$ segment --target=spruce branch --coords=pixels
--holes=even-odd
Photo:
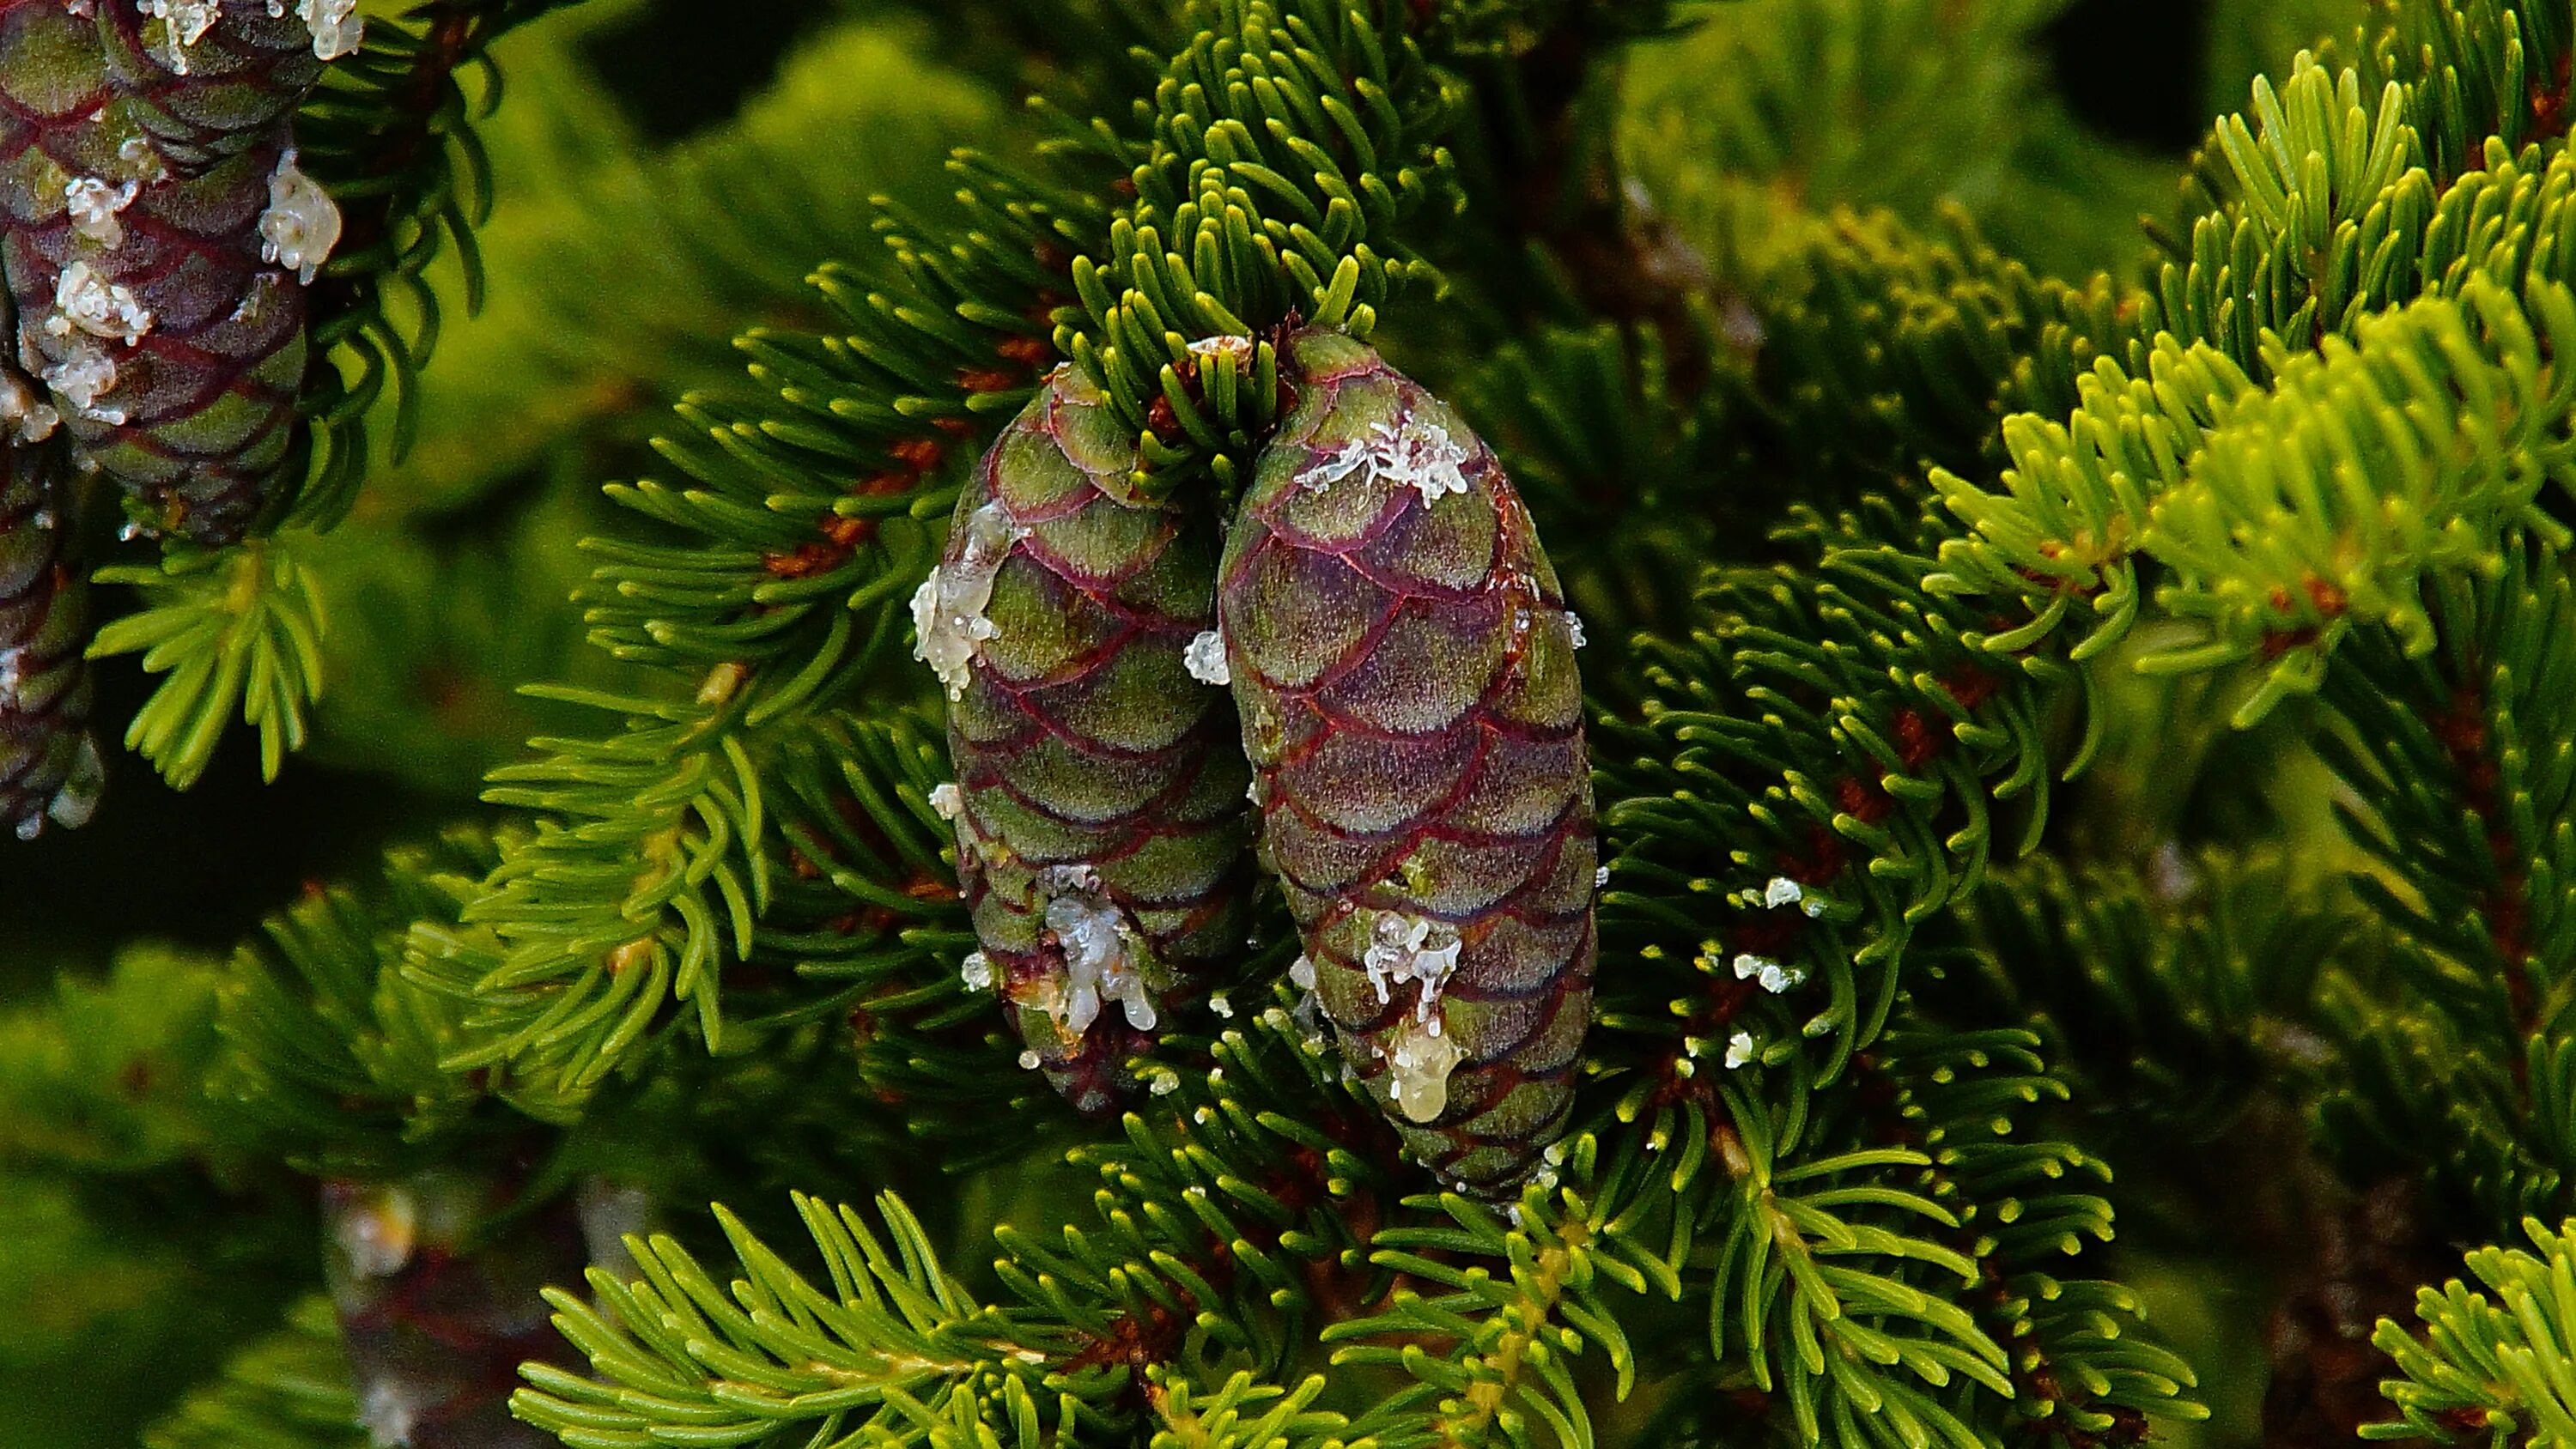
[[[2527,1217],[2521,1226],[2534,1249],[2488,1246],[2467,1253],[2465,1263],[2478,1286],[2457,1279],[2418,1291],[2416,1313],[2420,1329],[2382,1318],[2372,1339],[2403,1375],[2383,1382],[2382,1391],[2400,1413],[2396,1420],[2362,1425],[2361,1436],[2371,1440],[2425,1440],[2447,1445],[2482,1443],[2554,1449],[2576,1442],[2576,1395],[2569,1392],[2571,1352],[2576,1352],[2576,1222],[2553,1231]]]
[[[2326,1020],[2349,1063],[2331,1084],[2321,1108],[2330,1146],[2348,1161],[2363,1150],[2430,1170],[2454,1218],[2471,1232],[2559,1205],[2576,1164],[2560,1116],[2576,1085],[2576,1058],[2566,1031],[2568,825],[2576,800],[2565,715],[2576,695],[2559,642],[2576,622],[2576,594],[2556,550],[2519,543],[2490,578],[2449,578],[2426,594],[2438,647],[2418,658],[2381,639],[2365,642],[2335,668],[2326,697],[2349,726],[2321,752],[2357,795],[2345,828],[2376,868],[2356,881],[2357,893],[2396,935],[2376,981],[2354,969],[2331,982]],[[2408,1135],[2438,1122],[2440,1150],[2426,1153]],[[2439,1061],[2442,1075],[2424,1079],[2424,1064]]]
[[[402,971],[404,942],[415,921],[455,917],[460,899],[489,865],[497,846],[485,835],[460,829],[428,848],[399,848],[388,855],[379,878],[361,885],[317,889],[267,922],[262,937],[239,948],[223,987],[216,1019],[227,1049],[215,1081],[268,1143],[308,1169],[344,1176],[398,1174],[455,1148],[451,1133],[466,1125],[490,1086],[445,1065],[459,1033],[455,1003],[407,978]]]
[[[423,273],[451,243],[465,263],[468,310],[480,303],[472,239],[491,192],[458,72],[480,65],[491,75],[486,97],[496,97],[498,82],[484,51],[506,29],[572,0],[427,0],[403,18],[378,17],[366,28],[360,48],[331,66],[296,115],[296,163],[334,198],[342,217],[341,242],[315,282],[307,322],[310,352],[296,409],[308,424],[280,467],[285,483],[253,527],[254,535],[271,535],[287,524],[325,531],[346,515],[367,467],[367,419],[389,385],[395,394],[396,452],[410,441],[413,382],[437,335],[438,305]],[[102,628],[97,654],[145,650],[147,671],[170,675],[138,711],[125,741],[182,789],[198,779],[236,709],[259,732],[263,773],[270,779],[306,736],[304,710],[322,690],[319,607],[292,560],[292,537],[256,537],[209,551],[174,536],[158,566],[126,565],[100,571],[102,581],[136,583],[161,596],[145,610]]]
[[[883,1444],[946,1444],[955,1433],[1027,1444],[1045,1428],[1069,1436],[1103,1408],[1124,1372],[1074,1369],[1061,1328],[981,1303],[942,1269],[937,1245],[898,1198],[879,1197],[876,1218],[799,1195],[794,1205],[824,1259],[828,1285],[820,1286],[763,1244],[720,1207],[716,1213],[745,1275],[722,1286],[669,1237],[626,1240],[643,1276],[628,1283],[597,1267],[589,1275],[598,1306],[560,1288],[547,1291],[558,1329],[590,1360],[595,1378],[532,1362],[512,1412],[580,1449],[626,1449],[679,1437],[707,1445],[779,1445],[860,1439]]]
[[[2362,624],[2394,630],[2412,653],[2432,647],[2431,626],[2416,594],[2428,572],[2466,567],[2490,552],[2508,527],[2556,528],[2534,505],[2544,484],[2570,479],[2564,372],[2549,361],[2576,338],[2576,292],[2538,280],[2522,302],[2500,285],[2472,276],[2456,299],[2436,295],[2361,320],[2354,343],[2330,336],[2313,352],[2267,355],[2268,392],[2207,345],[2161,342],[2144,379],[2101,359],[2068,426],[2020,415],[2005,424],[2014,462],[1998,495],[1943,471],[1933,475],[1945,505],[1975,532],[1942,547],[1944,570],[1926,584],[1960,596],[2017,596],[2032,618],[1989,641],[2010,650],[2052,631],[2081,605],[2102,618],[2074,648],[2079,660],[2116,645],[2139,614],[2141,555],[2171,570],[2156,599],[2165,612],[2200,623],[2204,639],[2142,660],[2150,672],[2187,673],[2256,659],[2271,666],[2235,714],[2240,726],[2257,720],[2285,696],[2318,688],[2332,649]]]
[[[2314,1054],[2315,996],[2324,973],[2351,947],[2352,927],[2322,889],[2298,881],[2290,856],[2274,849],[2247,854],[2177,849],[2151,867],[2152,875],[2110,866],[2074,870],[2041,856],[1992,873],[1965,905],[1974,952],[1957,959],[1944,982],[1917,990],[1944,1019],[2029,1022],[2090,1109],[2116,1124],[2143,1121],[2198,1141],[2215,1135],[2246,1109],[2275,1066]]]
[[[299,557],[298,535],[286,534],[209,551],[173,541],[156,565],[121,565],[98,570],[99,583],[133,585],[145,601],[142,607],[100,627],[90,649],[92,658],[139,652],[144,671],[168,676],[134,716],[125,743],[144,756],[174,787],[185,788],[203,775],[235,711],[258,732],[262,777],[274,780],[286,754],[301,747],[307,735],[306,711],[323,689],[322,640],[325,612],[309,571]]]

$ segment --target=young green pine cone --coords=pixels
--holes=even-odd
[[[96,803],[104,771],[86,726],[90,703],[83,575],[68,559],[69,503],[61,483],[61,449],[41,439],[52,419],[24,385],[0,367],[0,825],[26,840],[39,834],[48,818],[70,828],[86,822]]]
[[[998,991],[1034,1065],[1080,1110],[1099,1113],[1115,1105],[1120,1068],[1177,1005],[1204,990],[1206,969],[1243,947],[1251,882],[1245,770],[1226,691],[1192,676],[1184,654],[1211,623],[1218,535],[1213,517],[1147,504],[1129,490],[1137,449],[1088,377],[1064,366],[989,450],[958,502],[943,560],[912,601],[922,657],[948,692],[948,734],[956,780],[935,798],[956,825],[960,877],[982,948],[964,964],[969,983]]]
[[[268,0],[99,0],[76,8],[41,0],[0,0],[0,268],[18,308],[17,357],[48,389],[82,457],[125,487],[146,523],[210,544],[238,540],[261,513],[290,451],[307,360],[304,290],[339,236],[337,208],[294,164],[290,115],[344,39],[339,18],[310,4],[272,16]]]
[[[1595,955],[1596,841],[1575,654],[1583,639],[1518,497],[1488,450],[1454,413],[1353,339],[1310,331],[1291,338],[1285,370],[1299,396],[1258,465],[1221,562],[1219,600],[1224,642],[1262,814],[1262,854],[1281,879],[1307,949],[1296,976],[1315,990],[1346,1057],[1422,1161],[1473,1191],[1508,1190],[1564,1124],[1587,1020]]]

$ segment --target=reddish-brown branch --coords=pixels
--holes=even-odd
[[[2515,1041],[2506,1058],[2520,1105],[2527,1111],[2531,1103],[2527,1059],[2520,1047],[2540,1029],[2538,1002],[2529,971],[2534,948],[2528,937],[2527,853],[2514,838],[2499,794],[2500,768],[2493,756],[2484,693],[2464,682],[2456,688],[2446,711],[2435,721],[2435,733],[2448,758],[2468,813],[2488,826],[2484,844],[2494,869],[2494,884],[2474,894],[2472,904],[2484,924],[2503,976]],[[2473,659],[2462,675],[2472,679],[2477,665]]]

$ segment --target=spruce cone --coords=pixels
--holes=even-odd
[[[1246,777],[1226,692],[1194,678],[1184,653],[1212,621],[1217,535],[1213,519],[1143,503],[1128,488],[1137,450],[1090,379],[1065,366],[996,441],[959,499],[944,558],[913,602],[920,656],[932,664],[949,695],[948,734],[957,784],[937,797],[956,825],[961,881],[983,949],[966,962],[969,981],[997,988],[1035,1066],[1080,1110],[1099,1113],[1115,1105],[1119,1068],[1176,1005],[1203,991],[1206,968],[1242,948],[1251,892]]]
[[[91,686],[86,665],[85,577],[68,559],[70,501],[60,481],[64,470],[60,448],[11,433],[44,433],[47,423],[22,385],[0,367],[0,824],[26,840],[38,835],[48,817],[69,828],[85,823],[96,804],[104,770],[87,728]]]
[[[377,1444],[423,1449],[540,1449],[554,1438],[513,1418],[507,1406],[522,1363],[534,1360],[569,1368],[579,1358],[553,1329],[541,1289],[578,1285],[591,1262],[602,1262],[631,1277],[631,1265],[614,1234],[643,1227],[641,1198],[589,1181],[579,1196],[520,1211],[488,1180],[437,1170],[390,1183],[327,1182],[323,1189],[326,1276],[353,1370],[363,1423]]]
[[[1519,1180],[1568,1113],[1594,973],[1596,841],[1575,654],[1581,636],[1519,499],[1490,453],[1456,415],[1355,340],[1310,331],[1290,339],[1286,371],[1300,395],[1256,469],[1220,566],[1219,611],[1247,751],[1258,774],[1263,855],[1282,880],[1308,952],[1297,973],[1316,990],[1348,1062],[1385,1108],[1417,1157],[1470,1190],[1505,1191]]]
[[[333,0],[302,0],[296,11],[272,15],[269,0],[104,0],[74,8],[52,0],[0,0],[0,269],[18,306],[18,359],[45,383],[83,458],[123,484],[149,523],[210,545],[238,540],[261,513],[290,451],[306,361],[304,288],[338,237],[339,217],[327,196],[295,167],[290,115],[320,74],[321,58],[355,41]]]

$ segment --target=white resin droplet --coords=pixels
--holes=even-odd
[[[1293,961],[1288,970],[1288,977],[1291,983],[1302,990],[1313,991],[1316,984],[1316,968],[1311,958],[1302,954]]]
[[[413,1442],[421,1409],[435,1406],[420,1402],[421,1390],[413,1381],[399,1374],[383,1376],[369,1384],[362,1398],[358,1416],[359,1425],[366,1429],[372,1444],[384,1446],[407,1446]]]
[[[1018,1059],[1019,1065],[1025,1070],[1035,1070],[1039,1068],[1041,1061],[1039,1054],[1033,1049],[1022,1052]]]
[[[70,180],[64,185],[66,208],[76,232],[110,250],[120,247],[123,236],[120,214],[133,203],[139,191],[138,183],[129,180],[119,187],[100,178],[83,177]]]
[[[958,786],[953,783],[942,783],[929,791],[928,802],[941,818],[952,821],[958,819],[964,808],[962,794]]]
[[[1730,1037],[1723,1064],[1729,1069],[1739,1069],[1753,1060],[1755,1053],[1755,1043],[1749,1032],[1739,1030]]]
[[[1372,927],[1371,940],[1362,961],[1380,1003],[1390,1000],[1392,988],[1407,982],[1421,982],[1422,991],[1416,1007],[1416,1019],[1428,1023],[1443,986],[1456,968],[1462,943],[1455,929],[1441,922],[1393,911],[1381,913]]]
[[[1184,665],[1193,678],[1207,684],[1222,686],[1230,683],[1230,669],[1222,637],[1217,630],[1211,629],[1197,634],[1184,650]]]
[[[100,399],[115,387],[119,376],[116,363],[103,349],[84,340],[65,351],[63,356],[43,369],[40,378],[58,397],[88,419],[115,425],[125,421],[124,410],[100,407]]]
[[[1796,904],[1804,898],[1804,891],[1797,883],[1785,877],[1774,877],[1768,882],[1763,899],[1764,906],[1774,908]]]
[[[1740,980],[1752,978],[1767,968],[1777,970],[1777,964],[1762,957],[1747,953],[1738,953],[1731,963],[1735,977]]]
[[[358,0],[298,0],[297,13],[306,23],[313,36],[313,51],[318,59],[329,61],[358,50],[363,37],[364,21],[355,15]],[[275,15],[278,11],[273,0],[270,14]]]
[[[1158,1011],[1136,966],[1136,937],[1121,908],[1104,895],[1097,873],[1086,866],[1055,866],[1040,872],[1039,888],[1049,896],[1042,917],[1065,963],[1066,983],[1060,999],[1048,1008],[1067,1035],[1080,1038],[1097,1018],[1104,1002],[1117,1002],[1131,1028],[1150,1032],[1158,1023]]]
[[[337,1215],[331,1231],[352,1272],[366,1278],[388,1277],[402,1270],[413,1257],[419,1234],[419,1206],[410,1190],[397,1186],[375,1189]]]
[[[79,829],[91,819],[103,795],[104,765],[94,740],[83,738],[72,767],[47,808],[48,817],[67,829]]]
[[[1583,623],[1579,615],[1569,609],[1564,614],[1569,630],[1572,647],[1579,650],[1585,647],[1588,642]]]
[[[130,288],[110,281],[90,267],[86,261],[74,261],[60,273],[55,290],[54,314],[46,323],[47,330],[58,337],[71,337],[76,331],[102,338],[118,338],[132,346],[153,326],[153,314],[141,305]]]
[[[1399,1022],[1387,1052],[1390,1092],[1399,1110],[1411,1121],[1425,1124],[1436,1119],[1446,1108],[1449,1077],[1465,1055],[1452,1039],[1436,1033],[1419,1021]]]
[[[997,574],[1012,545],[1026,532],[1015,528],[999,502],[987,502],[969,515],[959,556],[934,568],[910,601],[917,638],[913,657],[929,663],[952,700],[961,699],[970,677],[970,663],[982,643],[999,636],[999,628],[985,616]]]
[[[1218,357],[1239,365],[1253,355],[1254,345],[1250,338],[1237,335],[1217,335],[1192,341],[1187,346],[1187,352],[1198,357]]]
[[[189,74],[188,50],[220,19],[220,0],[140,0],[139,11],[144,17],[161,19],[165,29],[156,57],[176,75]]]
[[[1234,1009],[1227,994],[1223,992],[1212,993],[1208,1000],[1209,1008],[1217,1017],[1229,1019],[1234,1016]]]
[[[259,220],[263,259],[295,272],[300,282],[309,285],[340,239],[342,224],[340,212],[326,191],[297,168],[295,151],[287,150],[269,181],[269,203]]]
[[[1594,879],[1596,889],[1606,887],[1609,882],[1611,873],[1610,868],[1605,865],[1596,868]]]
[[[1318,493],[1362,468],[1398,487],[1415,487],[1426,507],[1448,493],[1465,493],[1470,487],[1461,467],[1472,456],[1436,424],[1407,413],[1401,424],[1383,421],[1373,424],[1366,435],[1348,442],[1304,471],[1302,485]]]
[[[986,991],[993,989],[994,974],[989,957],[982,951],[968,953],[960,962],[960,979],[969,990]]]
[[[0,436],[12,436],[27,443],[39,443],[52,435],[60,420],[57,410],[45,401],[24,379],[4,366],[0,366]]]

